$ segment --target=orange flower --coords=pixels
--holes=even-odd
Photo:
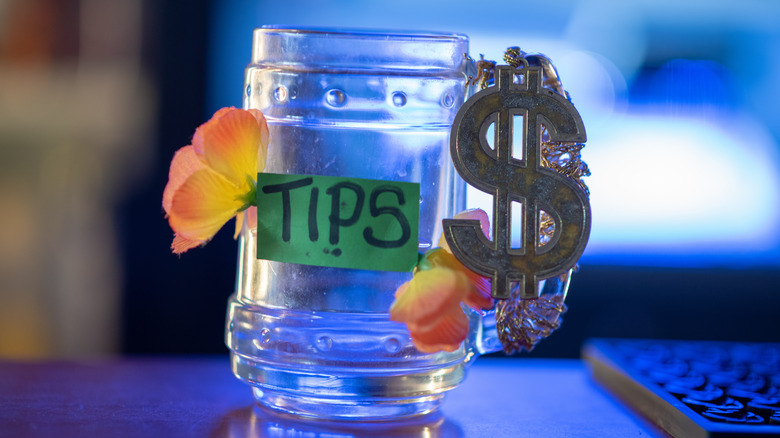
[[[470,292],[461,300],[470,307],[477,309],[490,308],[493,304],[491,296],[491,284],[489,279],[474,272],[467,268],[446,248],[437,248],[428,252],[425,256],[430,264],[434,267],[446,268],[463,274],[467,279],[471,287]]]
[[[441,247],[430,250],[423,256],[416,269],[412,280],[400,286],[396,292],[396,299],[390,310],[391,320],[406,323],[416,349],[425,353],[434,353],[440,351],[454,352],[468,335],[468,319],[461,306],[461,302],[476,310],[492,308],[493,302],[490,293],[490,283],[488,279],[468,269],[455,258],[443,238],[440,242]],[[470,210],[454,216],[458,219],[477,219],[481,221],[483,232],[487,233],[489,226],[486,213],[481,210]]]
[[[471,289],[468,279],[462,272],[446,268],[434,268],[417,272],[411,280],[400,287],[396,293],[396,299],[390,310],[391,319],[397,321],[406,323],[415,346],[421,352],[430,353],[441,351],[455,351],[468,334],[468,320],[459,304],[470,293]]]
[[[171,163],[168,183],[164,191],[162,204],[171,227],[176,234],[171,246],[174,253],[179,254],[209,241],[226,222],[236,215],[236,235],[243,222],[244,211],[256,204],[256,175],[265,168],[269,133],[265,118],[260,111],[224,108],[216,112],[212,118],[197,129],[190,145],[184,147],[177,151]],[[254,212],[253,207],[249,212],[250,217]]]

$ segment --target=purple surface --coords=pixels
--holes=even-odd
[[[249,388],[235,379],[230,372],[228,358],[128,359],[70,362],[0,362],[0,437],[56,436],[209,437],[417,437],[488,437],[591,436],[598,437],[657,436],[658,432],[620,406],[593,384],[580,361],[521,359],[479,359],[470,369],[466,382],[448,395],[441,413],[405,423],[397,422],[350,425],[295,420],[272,415],[255,406]]]

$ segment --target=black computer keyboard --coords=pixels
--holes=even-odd
[[[722,342],[608,339],[592,339],[583,346],[583,355],[596,381],[636,411],[675,437],[780,436],[780,344],[736,343]]]

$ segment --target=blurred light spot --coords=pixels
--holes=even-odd
[[[595,53],[580,51],[573,51],[563,56],[558,60],[554,60],[563,85],[586,124],[588,131],[594,129],[594,123],[610,122],[608,116],[614,112],[623,112],[626,102],[626,94],[627,88],[625,79],[615,65],[610,61],[602,56]]]
[[[588,180],[594,217],[589,254],[612,254],[616,260],[626,253],[669,254],[696,254],[709,253],[707,258],[727,259],[751,251],[764,251],[777,244],[777,228],[780,223],[780,211],[778,207],[780,176],[776,168],[776,145],[760,126],[745,119],[724,117],[713,123],[691,118],[642,115],[625,117],[614,121],[614,129],[604,138],[594,139],[585,157],[594,173]]]
[[[644,115],[612,115],[612,129],[600,131],[590,137],[582,156],[594,173],[585,180],[590,188],[593,223],[590,239],[584,258],[589,263],[655,265],[692,265],[730,262],[739,257],[742,263],[764,262],[778,252],[778,228],[780,224],[780,174],[776,166],[776,145],[762,126],[744,117],[723,118],[714,123],[692,118]],[[493,197],[469,187],[468,206],[483,208],[492,217]],[[519,215],[513,215],[512,228],[520,228]]]

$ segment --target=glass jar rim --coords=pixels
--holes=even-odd
[[[264,25],[255,29],[255,33],[266,34],[278,33],[324,35],[336,38],[364,38],[379,37],[384,39],[403,40],[411,39],[420,40],[430,39],[431,40],[455,40],[468,41],[468,36],[464,34],[449,32],[421,30],[384,29],[312,26],[300,27],[287,25]]]
[[[321,69],[359,71],[382,71],[390,73],[406,71],[427,72],[426,74],[437,74],[444,72],[461,76],[465,73],[469,41],[468,36],[462,34],[425,31],[404,31],[315,27],[295,28],[291,26],[271,25],[255,29],[253,39],[252,64],[302,71],[313,71]]]

